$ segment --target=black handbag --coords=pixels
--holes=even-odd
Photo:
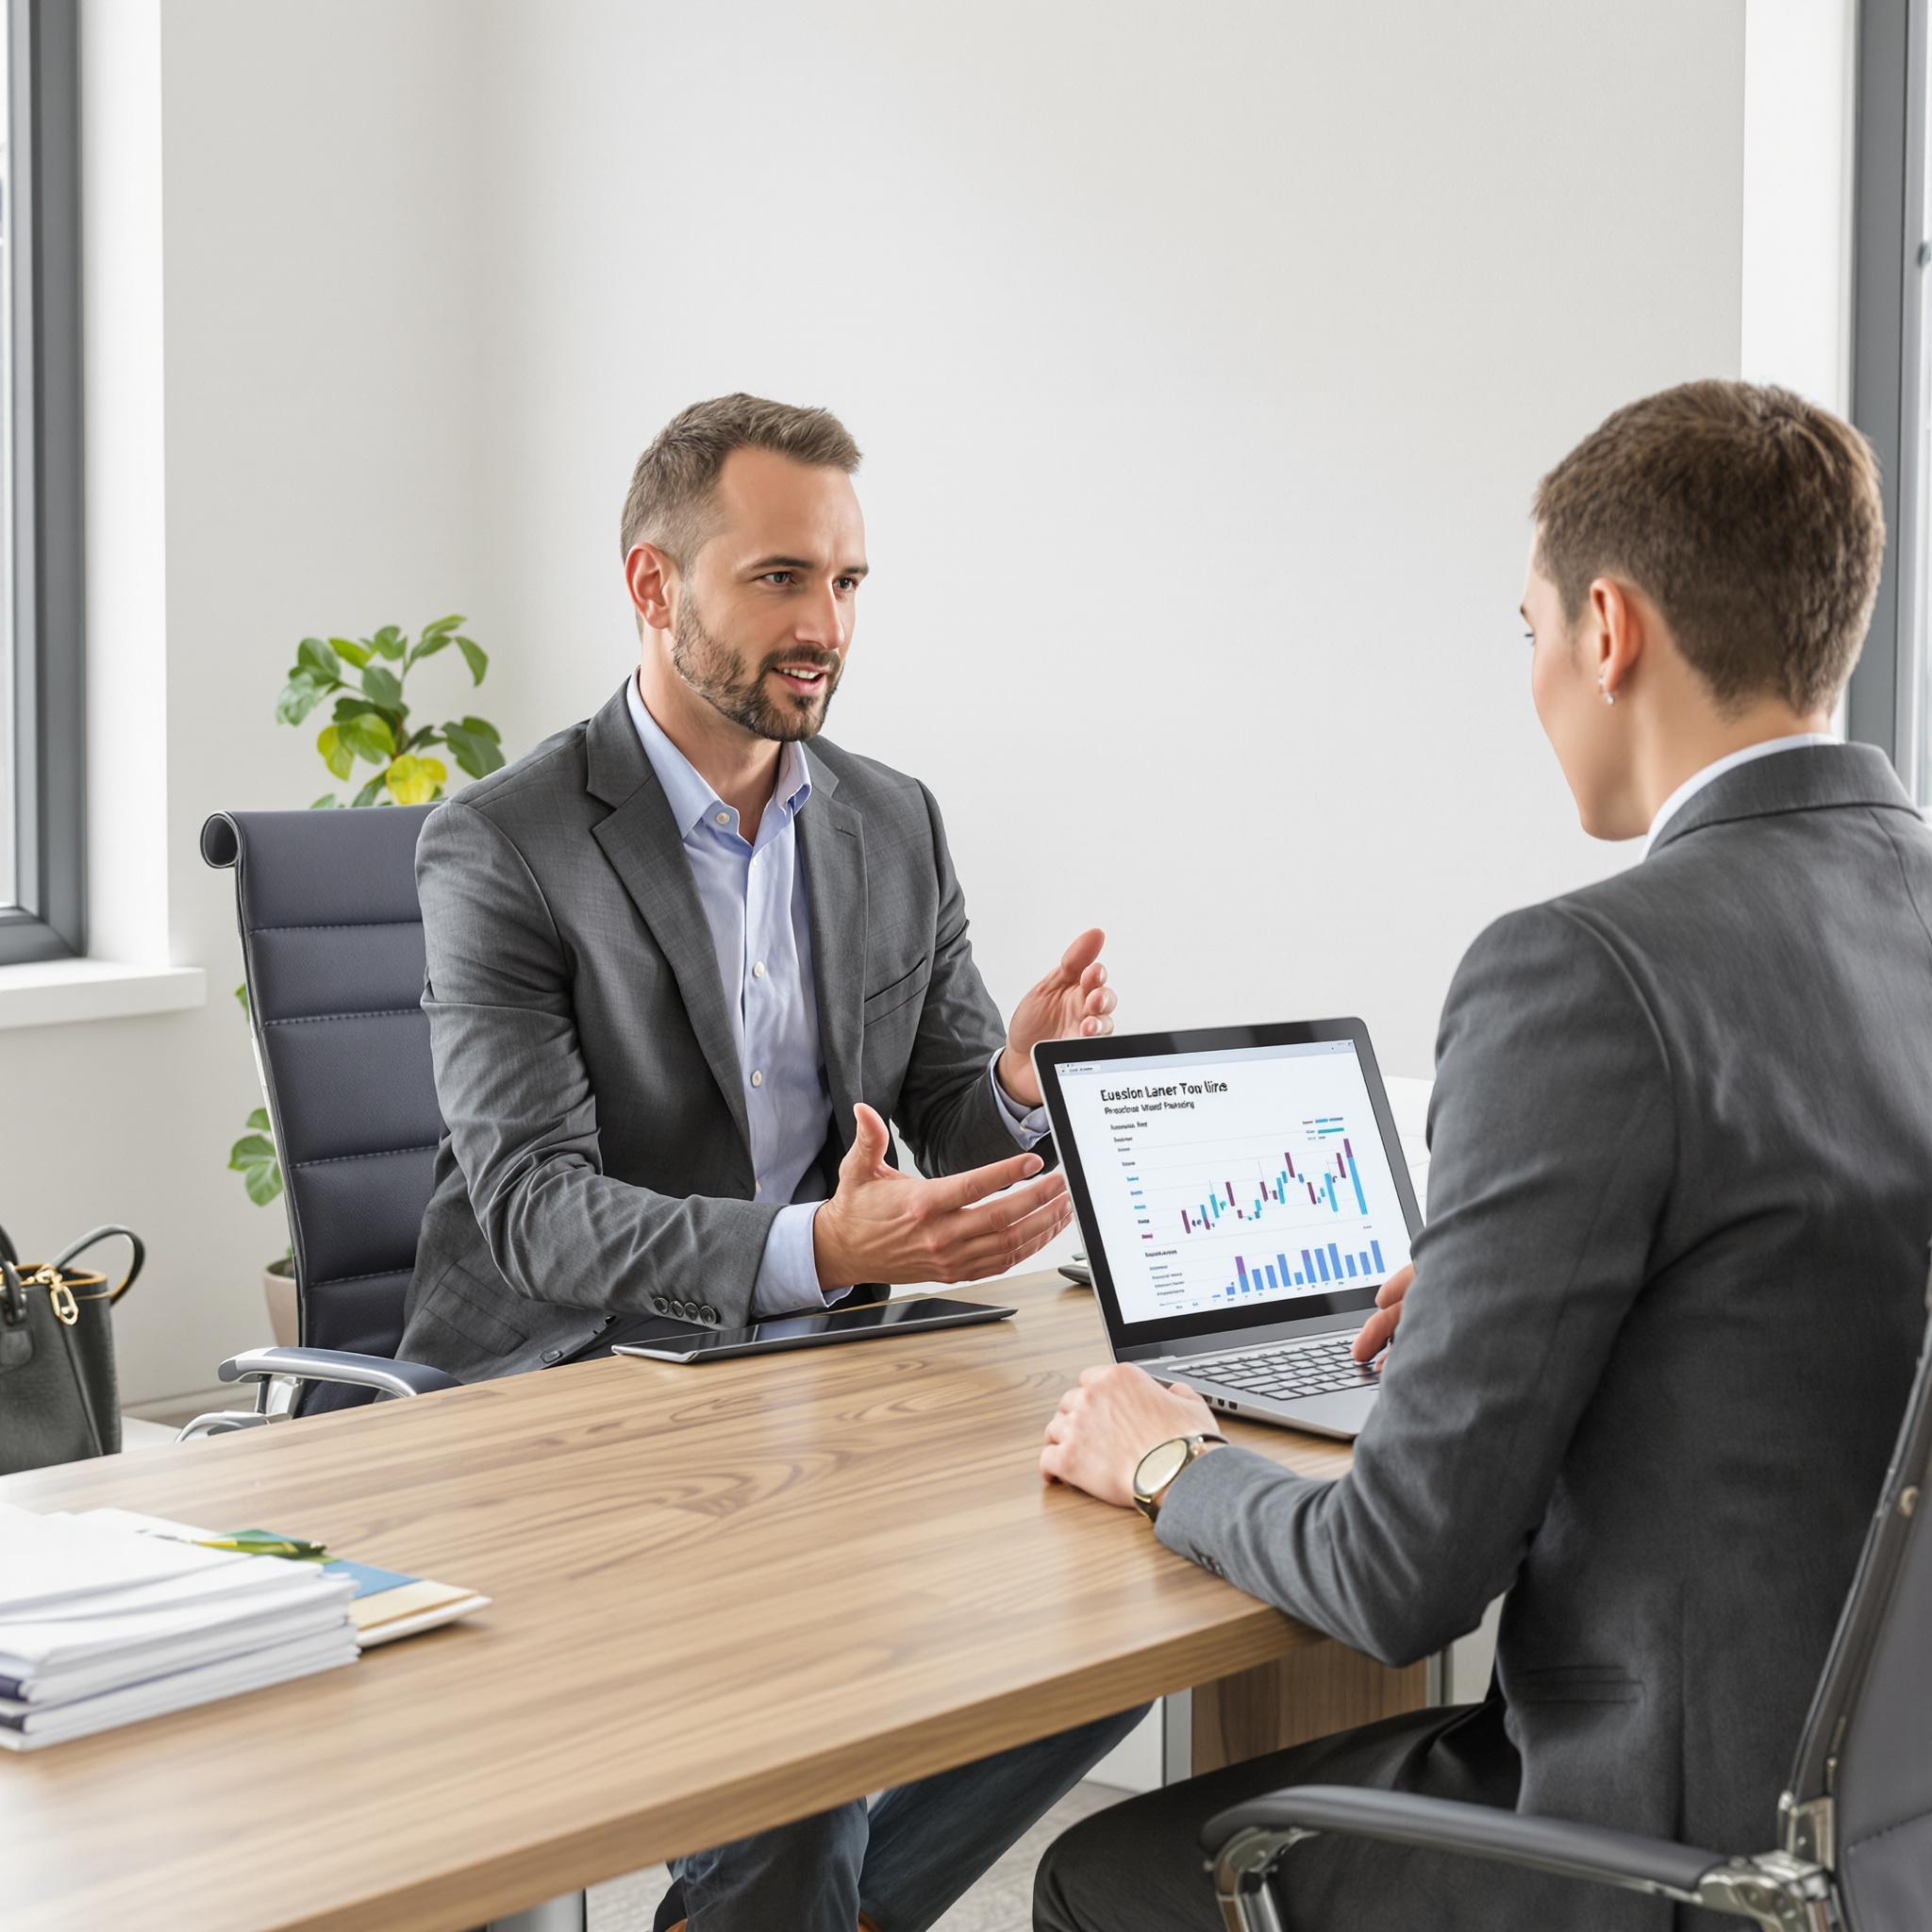
[[[119,1451],[121,1424],[110,1307],[129,1289],[144,1262],[144,1243],[129,1229],[111,1225],[93,1229],[47,1264],[21,1264],[6,1230],[0,1227],[0,1475]],[[68,1267],[84,1251],[113,1236],[126,1239],[132,1253],[126,1275],[110,1290],[106,1275]]]

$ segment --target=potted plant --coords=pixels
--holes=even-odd
[[[412,727],[404,686],[418,664],[453,645],[460,651],[475,687],[482,684],[490,661],[481,647],[460,631],[465,619],[452,614],[425,626],[414,642],[395,625],[387,625],[369,638],[302,639],[275,708],[278,722],[299,727],[324,701],[333,698],[329,721],[316,739],[316,748],[337,781],[352,781],[358,762],[375,768],[348,802],[349,808],[424,804],[443,796],[449,767],[431,751],[445,747],[462,772],[478,778],[504,764],[498,730],[475,715]],[[258,1107],[246,1119],[247,1131],[232,1145],[227,1166],[242,1174],[250,1201],[265,1207],[282,1193],[283,1178],[267,1109]],[[294,1346],[299,1329],[291,1255],[286,1254],[264,1270],[264,1286],[275,1342]],[[314,799],[311,808],[338,808],[341,803],[332,791]],[[246,985],[235,991],[246,1014]]]

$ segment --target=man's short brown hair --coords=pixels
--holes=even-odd
[[[1668,390],[1616,410],[1541,479],[1535,495],[1536,568],[1557,587],[1567,625],[1575,626],[1596,576],[1624,576],[1656,601],[1685,657],[1728,709],[1774,693],[1807,714],[1833,703],[1857,659],[1875,595],[1885,544],[1877,462],[1863,436],[1835,415],[1781,388],[1707,379]]]
[[[622,554],[626,555],[640,541],[654,543],[685,568],[706,539],[708,510],[722,467],[732,451],[750,447],[773,451],[808,465],[833,467],[850,474],[858,468],[861,454],[844,426],[826,409],[791,406],[740,392],[691,405],[671,421],[638,458],[624,506],[621,529]]]

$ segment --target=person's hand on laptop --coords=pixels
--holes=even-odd
[[[997,1072],[1000,1085],[1012,1100],[1031,1108],[1042,1103],[1041,1091],[1031,1059],[1032,1047],[1042,1041],[1069,1038],[1100,1038],[1112,1033],[1117,995],[1107,985],[1107,969],[1099,957],[1106,939],[1102,928],[1085,930],[1069,945],[1056,968],[1025,993],[1014,1009]]]
[[[1141,1460],[1150,1449],[1175,1437],[1217,1430],[1217,1423],[1206,1401],[1190,1388],[1162,1385],[1135,1365],[1116,1363],[1086,1369],[1078,1385],[1067,1391],[1046,1427],[1040,1472],[1047,1481],[1069,1484],[1118,1507],[1132,1506],[1134,1475]]]
[[[969,1282],[1000,1274],[1035,1254],[1070,1225],[1072,1213],[1063,1174],[1041,1174],[1042,1159],[1030,1152],[946,1178],[928,1180],[902,1174],[888,1164],[889,1129],[878,1112],[862,1103],[855,1108],[857,1137],[840,1167],[837,1190],[813,1217],[814,1254],[821,1288],[841,1290],[861,1282]]]
[[[1354,1360],[1362,1363],[1371,1362],[1389,1346],[1400,1321],[1406,1295],[1414,1278],[1413,1263],[1406,1263],[1382,1283],[1375,1295],[1375,1309],[1364,1324],[1352,1343]]]

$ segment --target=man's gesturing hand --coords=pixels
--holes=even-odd
[[[1030,1058],[1033,1046],[1042,1041],[1080,1037],[1100,1037],[1112,1033],[1116,995],[1107,985],[1107,969],[1099,958],[1106,934],[1096,927],[1084,932],[1069,945],[1055,970],[1031,988],[1015,1008],[997,1072],[1001,1086],[1012,1099],[1027,1107],[1038,1107],[1043,1098]]]
[[[879,1113],[862,1103],[855,1108],[857,1137],[840,1167],[837,1191],[813,1218],[813,1239],[819,1282],[825,1289],[847,1288],[860,1282],[967,1282],[998,1274],[1033,1255],[1066,1228],[1073,1217],[1063,1176],[1049,1174],[1023,1188],[1014,1185],[1041,1173],[1041,1157],[1026,1153],[952,1177],[929,1181],[903,1174],[887,1164],[888,1129]]]
[[[1043,1477],[1079,1488],[1107,1503],[1125,1507],[1133,1502],[1133,1480],[1139,1462],[1148,1450],[1173,1438],[1216,1430],[1214,1416],[1202,1397],[1188,1388],[1162,1386],[1135,1365],[1115,1364],[1085,1370],[1078,1384],[1065,1393],[1047,1425],[1040,1467]]]
[[[1376,1311],[1369,1317],[1352,1343],[1352,1354],[1357,1362],[1370,1362],[1388,1346],[1395,1332],[1401,1317],[1405,1297],[1414,1278],[1413,1264],[1406,1264],[1384,1281],[1375,1295]]]

